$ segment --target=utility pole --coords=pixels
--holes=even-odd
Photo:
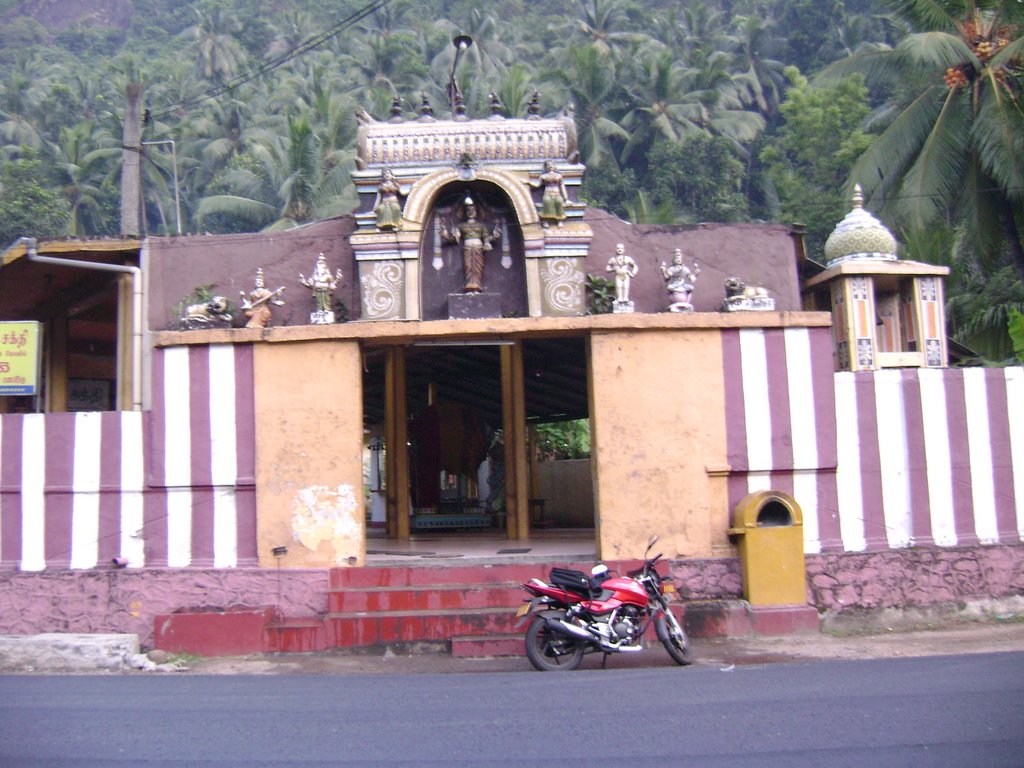
[[[126,96],[122,148],[121,207],[121,236],[136,237],[141,234],[140,219],[141,183],[141,142],[140,100],[142,87],[140,83],[129,83],[126,88]]]

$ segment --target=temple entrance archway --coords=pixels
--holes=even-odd
[[[588,417],[586,342],[582,337],[514,340],[498,339],[473,343],[442,339],[369,349],[365,351],[364,408],[369,432],[382,436],[384,481],[371,495],[381,510],[377,525],[386,524],[387,538],[403,540],[428,532],[460,537],[479,530],[510,539],[526,539],[537,527],[568,524],[583,531],[594,526],[593,503],[582,514],[563,515],[557,505],[539,495],[537,467],[532,449],[533,424]],[[481,440],[486,450],[478,466],[469,467],[481,453]],[[460,443],[458,451],[444,448],[454,439]]]

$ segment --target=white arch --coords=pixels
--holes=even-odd
[[[446,169],[433,172],[414,183],[407,197],[403,218],[405,222],[415,228],[422,228],[433,203],[442,189],[449,184],[466,180],[457,169]],[[508,197],[512,204],[520,225],[536,224],[539,220],[536,208],[529,192],[529,184],[509,172],[485,168],[475,170],[471,180],[489,182],[500,188]]]

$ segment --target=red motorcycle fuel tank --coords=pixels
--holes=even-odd
[[[630,604],[643,608],[648,605],[649,599],[645,589],[634,579],[626,577],[614,577],[604,581],[601,585],[602,590],[611,592],[611,595],[604,599],[590,601],[588,607],[593,611],[599,613],[610,610],[623,604]]]

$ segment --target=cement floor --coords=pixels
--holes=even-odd
[[[375,566],[440,561],[480,562],[526,561],[535,558],[545,560],[597,560],[597,547],[594,529],[540,529],[531,531],[529,539],[512,540],[494,530],[478,531],[429,531],[413,533],[408,540],[388,539],[384,532],[378,529],[370,532],[367,543],[367,566]]]

